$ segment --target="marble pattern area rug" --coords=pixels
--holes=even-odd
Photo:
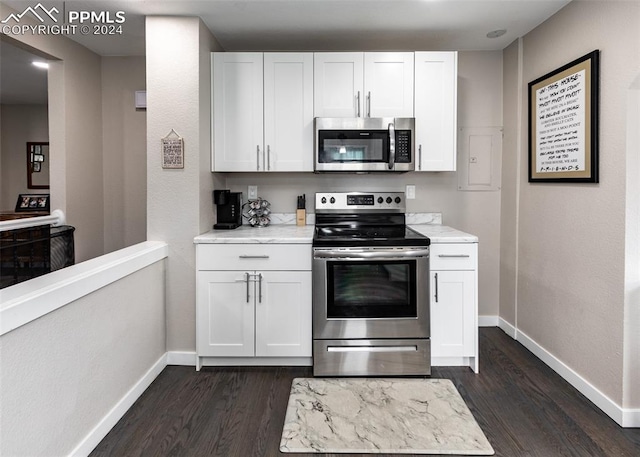
[[[280,446],[280,452],[308,453],[423,454],[494,455],[493,449],[457,390],[451,381],[446,379],[388,378],[295,378],[292,384]]]

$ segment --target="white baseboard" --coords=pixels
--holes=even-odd
[[[621,407],[593,385],[567,365],[540,345],[534,340],[524,333],[503,319],[500,319],[499,327],[510,336],[519,342],[586,397],[612,419],[622,427],[640,427],[640,409],[626,409]]]
[[[622,418],[622,422],[621,426],[627,428],[640,428],[640,409],[623,409]]]
[[[171,351],[167,353],[167,365],[190,366],[196,366],[196,352],[190,352]]]
[[[312,357],[200,357],[200,367],[209,366],[219,367],[230,366],[312,366]]]
[[[167,365],[167,353],[164,353],[158,360],[103,418],[84,438],[69,455],[75,457],[88,456],[115,425],[124,415]]]
[[[495,327],[499,326],[499,316],[487,315],[481,315],[479,316],[478,317],[478,327]]]
[[[501,318],[499,318],[499,322],[498,327],[504,331],[509,336],[514,339],[517,339],[517,329],[511,324],[505,320]]]

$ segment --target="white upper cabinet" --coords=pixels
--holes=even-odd
[[[415,125],[416,137],[415,148],[417,156],[416,171],[456,171],[457,86],[457,52],[415,52]]]
[[[313,171],[313,53],[264,53],[264,126],[265,166],[266,171]]]
[[[377,52],[365,53],[359,52],[339,53],[314,53],[314,111],[316,117],[413,117],[413,100],[414,52]]]
[[[239,171],[313,171],[313,53],[213,53],[213,132],[212,171],[228,172]]]
[[[364,57],[362,52],[340,53],[314,53],[314,109],[315,117],[360,117],[362,113],[362,100],[364,88]]]
[[[383,52],[364,53],[364,117],[414,117],[414,52],[399,52],[395,53]]]
[[[213,85],[213,142],[212,171],[251,171],[262,170],[263,136],[263,53],[213,53],[212,65]]]
[[[456,171],[457,52],[420,52],[284,53],[213,53],[212,63],[213,87],[213,129],[212,171],[226,172],[261,171],[313,171],[313,117],[415,117],[416,171]]]

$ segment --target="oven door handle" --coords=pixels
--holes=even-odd
[[[407,346],[327,346],[327,352],[345,353],[352,352],[368,352],[372,353],[383,352],[417,352],[419,348],[415,345],[411,345]]]
[[[314,251],[314,258],[331,259],[401,259],[412,258],[429,257],[429,249],[416,249],[418,250],[394,251],[356,251],[334,250],[320,250]]]

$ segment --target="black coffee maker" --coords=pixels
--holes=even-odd
[[[227,230],[236,228],[242,225],[242,192],[230,192],[230,190],[213,190],[213,198],[214,202],[217,207],[217,223],[212,227],[215,229]]]

